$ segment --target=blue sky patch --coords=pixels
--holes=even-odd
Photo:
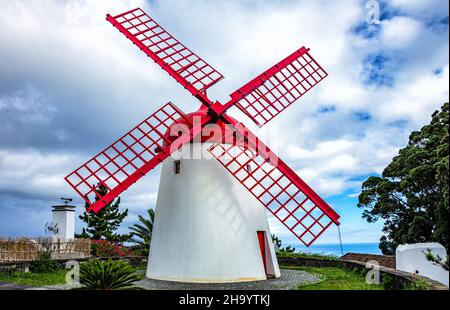
[[[363,64],[363,80],[364,84],[368,85],[379,86],[385,86],[392,87],[394,83],[393,69],[393,63],[390,57],[384,54],[370,54],[364,59]]]
[[[317,111],[319,113],[328,113],[335,112],[336,110],[336,106],[332,105],[328,105],[326,106],[320,106]]]
[[[407,123],[408,125],[408,120],[402,119],[401,120],[397,120],[392,122],[387,123],[386,125],[390,127],[402,128],[406,127]]]
[[[436,32],[444,32],[449,30],[449,17],[448,15],[444,17],[440,16],[436,16],[426,21],[425,24],[426,26]]]
[[[381,2],[380,0],[380,17],[381,21],[391,19],[397,16],[402,16],[406,15],[399,9],[392,6],[391,6],[389,1],[382,0]]]
[[[443,69],[441,68],[436,68],[433,72],[433,74],[438,75],[440,75],[443,71]]]
[[[367,112],[357,112],[353,113],[353,115],[357,120],[363,122],[367,122],[371,120],[372,118],[372,116]]]
[[[368,23],[364,21],[351,28],[352,35],[353,34],[357,36],[362,37],[366,39],[372,39],[378,37],[379,34],[381,29],[380,25],[372,24],[368,24]]]

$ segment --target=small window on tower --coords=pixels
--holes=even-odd
[[[181,168],[181,161],[179,160],[175,160],[174,163],[174,174],[180,174]]]

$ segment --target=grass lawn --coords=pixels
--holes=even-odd
[[[0,282],[11,282],[23,285],[38,286],[43,286],[61,284],[65,284],[65,276],[68,270],[61,269],[51,273],[35,273],[27,272],[29,273],[20,272],[16,272],[10,275],[4,274],[0,274]]]
[[[300,285],[297,289],[304,290],[384,290],[383,285],[373,285],[365,283],[365,276],[347,269],[338,267],[313,267],[281,266],[281,268],[288,269],[302,270],[307,272],[321,275],[323,279],[322,281],[314,284]]]

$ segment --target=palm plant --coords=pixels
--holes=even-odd
[[[138,218],[140,222],[139,224],[135,224],[128,228],[132,231],[132,237],[130,241],[136,244],[136,249],[140,250],[143,254],[147,255],[148,253],[151,241],[153,225],[154,221],[155,214],[153,209],[147,209],[148,217],[149,218],[145,218],[139,214]]]
[[[84,285],[88,289],[100,289],[104,290],[121,289],[126,289],[135,288],[133,282],[141,280],[141,277],[137,274],[135,269],[132,266],[125,262],[120,260],[98,260],[96,259],[80,264],[80,283]]]
[[[282,254],[287,253],[291,253],[295,252],[295,248],[288,245],[288,246],[283,248],[282,245],[282,241],[274,234],[272,234],[272,240],[274,244],[275,251],[278,253]]]

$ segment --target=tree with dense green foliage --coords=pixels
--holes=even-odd
[[[362,191],[359,197],[358,207],[363,208],[363,217],[370,223],[375,222],[381,218],[385,221],[379,246],[384,254],[393,254],[398,244],[424,242],[440,242],[448,251],[449,247],[449,190],[448,186],[449,172],[449,124],[449,104],[445,102],[440,111],[433,112],[431,123],[425,126],[419,131],[415,131],[410,134],[409,142],[383,171],[381,176],[370,176],[362,185]]]
[[[121,234],[115,233],[124,219],[128,214],[128,209],[126,209],[122,212],[119,211],[120,203],[120,197],[119,197],[108,204],[97,213],[91,212],[85,212],[78,217],[87,224],[87,228],[83,228],[82,233],[76,236],[80,238],[88,238],[96,240],[101,240],[101,239],[116,243],[122,243],[127,241],[131,238],[131,234]],[[96,190],[101,197],[105,195],[108,191],[106,187],[101,184]],[[99,200],[99,196],[96,196],[95,201]],[[88,208],[88,204],[86,204],[84,208]]]
[[[151,241],[155,214],[153,209],[147,209],[148,218],[145,218],[139,214],[138,218],[141,224],[134,224],[128,228],[132,231],[131,235],[132,237],[130,241],[136,244],[136,249],[140,250],[143,255],[148,255],[148,253]]]

